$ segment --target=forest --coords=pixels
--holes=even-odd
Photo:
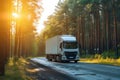
[[[92,54],[101,54],[105,52],[107,52],[108,56],[111,55],[115,57],[113,58],[118,58],[120,55],[120,35],[119,37],[120,31],[120,1],[118,0],[60,0],[58,4],[58,6],[56,6],[56,10],[54,14],[50,16],[49,16],[48,20],[44,22],[45,26],[45,28],[42,33],[42,34],[40,35],[44,37],[44,41],[49,38],[56,35],[68,34],[76,36],[80,47],[81,55]]]
[[[13,57],[15,60],[21,57],[40,56],[44,56],[45,54],[45,40],[56,35],[68,34],[76,36],[77,40],[79,44],[80,52],[81,55],[92,54],[102,54],[107,51],[109,55],[112,51],[113,53],[114,58],[119,58],[120,56],[120,35],[119,37],[120,31],[120,0],[59,0],[59,2],[54,13],[48,17],[47,21],[44,22],[45,27],[41,34],[37,35],[36,32],[36,27],[35,27],[40,17],[43,10],[41,0],[1,0],[0,3],[1,6],[0,11],[0,56],[1,54],[0,61],[0,75],[4,75],[5,69],[5,65],[10,57]]]

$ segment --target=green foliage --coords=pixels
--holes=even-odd
[[[94,58],[97,59],[101,59],[103,57],[99,54],[95,54]]]
[[[116,56],[114,51],[104,51],[101,56],[104,58],[113,58],[113,60]]]
[[[82,58],[94,59],[94,55],[89,54],[85,54],[80,56]]]
[[[104,59],[109,58],[114,59],[116,56],[114,51],[104,51],[103,53],[99,54],[91,55],[93,54],[85,54],[80,57],[85,58],[90,58],[93,59],[91,58],[95,59],[99,59],[103,58]]]
[[[80,57],[82,58],[86,58],[93,59],[94,57],[94,55],[90,54],[86,54],[85,50],[82,50],[81,53]]]
[[[35,55],[33,55],[38,57],[39,56],[45,56],[45,41],[46,41],[43,36],[42,34],[40,35],[36,38],[36,43],[37,41],[36,46],[37,50],[37,54]]]
[[[113,51],[105,51],[101,54],[94,54],[96,55],[89,54],[85,54],[80,57],[84,58],[95,59],[107,59],[105,58],[115,59],[116,57],[115,52]]]
[[[6,66],[6,73],[5,71],[6,75],[5,76],[1,76],[0,79],[1,80],[30,80],[28,76],[26,76],[25,71],[25,66],[26,62],[25,59],[21,58],[16,61],[15,62],[13,58],[10,58],[9,61]],[[32,80],[32,79],[31,78],[31,80]]]

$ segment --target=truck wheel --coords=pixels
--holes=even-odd
[[[51,59],[48,59],[48,61],[51,61]]]
[[[76,63],[79,61],[74,61]]]
[[[53,60],[49,57],[48,56],[48,61],[52,61]]]
[[[52,61],[52,59],[49,59],[49,61]]]

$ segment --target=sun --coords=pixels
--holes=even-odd
[[[13,18],[19,18],[20,15],[18,14],[13,12],[12,15]]]

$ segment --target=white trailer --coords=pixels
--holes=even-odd
[[[60,36],[56,36],[51,38],[46,41],[46,58],[50,61],[73,61],[77,62],[79,59],[80,58],[79,53],[79,49],[76,39],[77,38],[71,35],[58,35]]]

